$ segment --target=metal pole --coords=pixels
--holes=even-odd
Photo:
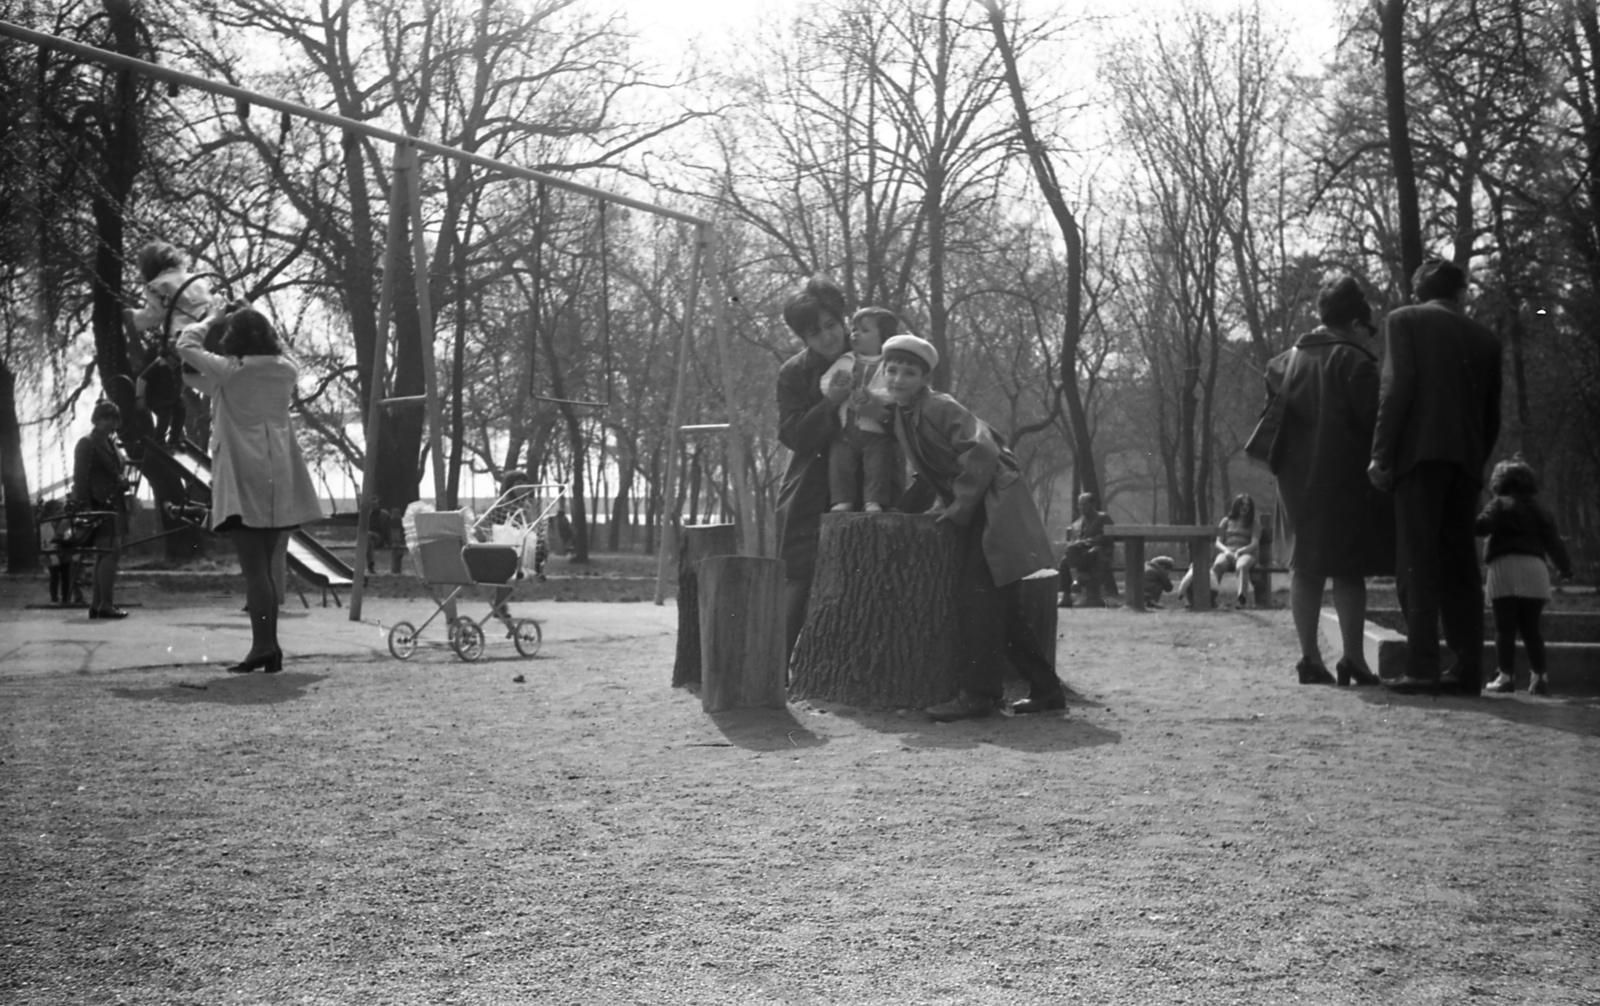
[[[400,235],[405,191],[399,183],[402,166],[407,159],[415,161],[415,150],[404,144],[397,144],[394,151],[384,265],[381,282],[378,323],[374,340],[372,373],[365,430],[365,452],[361,487],[357,502],[358,518],[355,560],[349,609],[350,621],[361,621],[361,616],[370,523],[369,509],[384,408],[383,404],[387,377],[387,343],[397,274],[402,252]]]
[[[156,79],[164,80],[292,114],[366,136],[399,144],[410,144],[425,152],[487,167],[515,176],[543,182],[570,191],[695,225],[707,223],[705,218],[660,206],[444,145],[421,139],[242,88],[23,27],[0,19],[0,34],[77,55],[84,59],[138,72]]]
[[[731,352],[728,340],[726,309],[723,298],[717,298],[714,303],[712,322],[720,360],[728,420],[726,443],[733,487],[743,514],[742,526],[739,530],[742,556],[760,556],[761,548],[755,530],[756,526],[755,501],[746,470],[747,457],[743,426],[735,393],[735,383]],[[716,237],[709,226],[703,224],[700,229],[717,269],[717,286],[725,284],[726,272]]]
[[[656,588],[654,602],[658,607],[664,604],[666,572],[670,555],[676,552],[675,482],[678,442],[685,391],[692,328],[699,290],[706,235],[703,224],[697,230],[692,261],[689,291],[685,304],[678,354],[678,364],[668,430],[667,462],[665,467]]]

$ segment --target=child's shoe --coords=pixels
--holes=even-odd
[[[1545,674],[1539,673],[1534,673],[1531,677],[1529,689],[1530,694],[1543,696],[1547,696],[1550,694]]]
[[[869,513],[879,513],[883,512],[883,506],[875,502],[868,502],[864,508],[864,512]]]
[[[836,504],[831,507],[831,512],[848,512],[853,511],[854,507],[851,503],[845,502]]]
[[[1488,684],[1484,690],[1499,693],[1510,693],[1514,691],[1514,680],[1512,676],[1501,670],[1495,680]]]

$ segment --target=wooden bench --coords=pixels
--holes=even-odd
[[[1110,524],[1104,530],[1105,537],[1124,542],[1125,562],[1125,604],[1134,611],[1145,610],[1143,586],[1143,572],[1145,565],[1145,542],[1150,541],[1188,542],[1191,563],[1197,571],[1196,580],[1210,568],[1216,529],[1215,525],[1128,525]],[[1192,607],[1197,611],[1211,610],[1210,590],[1196,589],[1193,593]]]
[[[1106,537],[1124,542],[1125,604],[1134,610],[1144,610],[1143,576],[1146,541],[1188,542],[1195,582],[1202,576],[1209,578],[1217,530],[1215,525],[1112,525],[1105,528]],[[1256,565],[1251,569],[1251,586],[1256,607],[1271,607],[1272,535],[1270,525],[1262,528]],[[1194,589],[1192,604],[1194,610],[1212,609],[1211,590]]]

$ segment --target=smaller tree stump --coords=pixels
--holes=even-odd
[[[699,575],[700,598],[699,621],[702,654],[701,683],[702,708],[709,713],[735,708],[758,707],[783,708],[786,703],[786,674],[784,614],[786,564],[782,560],[722,554],[701,561]]]
[[[735,554],[737,550],[737,526],[732,523],[686,525],[679,536],[677,603],[679,614],[676,655],[672,678],[672,688],[700,683],[701,678],[701,649],[699,607],[699,563],[710,556]]]
[[[1052,668],[1056,667],[1059,614],[1057,602],[1060,589],[1060,575],[1052,570],[1051,575],[1028,578],[1020,581],[1020,602],[1024,608],[1026,622],[1032,631],[1043,653],[1049,656]],[[1020,673],[1012,666],[1008,676],[1013,679],[1021,678]]]
[[[835,701],[866,708],[922,708],[952,698],[956,692],[957,615],[956,594],[961,559],[958,529],[927,514],[827,513],[822,518],[815,575],[806,620],[795,648],[790,696]]]

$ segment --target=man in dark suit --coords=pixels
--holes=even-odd
[[[1501,346],[1496,334],[1465,315],[1466,271],[1449,261],[1428,260],[1414,274],[1416,304],[1393,311],[1387,318],[1387,352],[1381,374],[1380,397],[1368,476],[1378,489],[1393,491],[1397,528],[1397,584],[1408,633],[1406,671],[1392,686],[1401,691],[1442,691],[1476,696],[1482,691],[1484,599],[1473,527],[1485,464],[1500,432]],[[1439,626],[1442,619],[1445,640],[1459,659],[1453,674],[1441,675]]]

